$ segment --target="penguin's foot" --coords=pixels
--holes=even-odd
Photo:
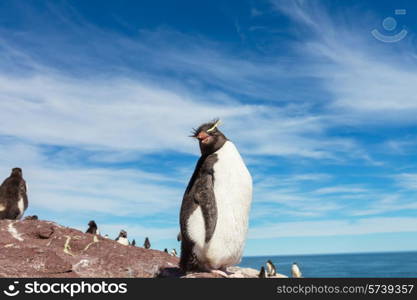
[[[216,274],[217,274],[223,277],[224,278],[244,278],[243,274],[239,273],[241,272],[235,272],[237,273],[230,272],[225,269],[223,270],[212,270],[209,272]]]
[[[230,273],[228,276],[228,278],[245,278],[245,277],[242,273],[238,272],[234,273]]]

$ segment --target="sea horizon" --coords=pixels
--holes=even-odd
[[[286,254],[271,254],[251,255],[244,255],[243,258],[265,257],[272,257],[299,256],[314,256],[331,255],[335,255],[366,254],[373,254],[394,253],[412,253],[417,252],[417,248],[416,250],[403,250],[393,251],[389,250],[385,251],[373,251],[353,252],[343,252],[315,253],[310,253],[304,254],[306,253]]]
[[[266,260],[271,260],[277,268],[277,272],[285,275],[291,277],[291,265],[295,262],[298,264],[304,277],[319,278],[328,277],[332,278],[345,277],[401,277],[405,278],[410,277],[417,277],[417,251],[392,251],[388,252],[343,253],[325,254],[280,255],[258,256],[244,256],[239,266],[253,268],[259,270],[261,266],[265,266]]]

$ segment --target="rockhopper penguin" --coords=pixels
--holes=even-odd
[[[144,243],[144,248],[146,249],[150,249],[151,248],[151,244],[148,237],[146,237]]]
[[[267,278],[267,274],[265,270],[264,266],[261,266],[260,272],[258,276],[260,278]]]
[[[218,271],[224,275],[227,267],[240,263],[244,247],[248,225],[249,212],[252,199],[252,178],[235,145],[218,129],[219,120],[202,125],[194,131],[192,136],[198,140],[201,154],[183,197],[180,214],[181,242],[181,251],[180,266],[183,271]]]
[[[268,277],[271,277],[276,276],[276,268],[272,261],[270,260],[268,260],[266,264],[266,269]]]
[[[118,237],[116,239],[117,242],[123,245],[128,246],[129,244],[129,242],[127,238],[127,232],[125,230],[121,230]]]
[[[0,187],[0,219],[21,219],[24,213],[28,206],[27,187],[26,183],[22,176],[22,170],[19,168],[13,168],[10,176],[4,180]]]
[[[293,279],[294,278],[301,278],[302,276],[302,274],[299,268],[297,263],[295,261],[292,265],[291,270]]]
[[[90,220],[92,221],[89,221],[88,226],[89,226],[86,232],[86,233],[95,234],[99,234],[98,228],[97,225],[94,220]]]

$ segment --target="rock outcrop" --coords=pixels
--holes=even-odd
[[[122,245],[113,240],[98,235],[88,234],[68,227],[64,227],[53,222],[34,219],[26,219],[22,221],[0,220],[0,277],[90,277],[94,278],[101,277],[119,277],[123,278],[136,277],[152,278],[157,277],[208,278],[223,278],[218,273],[199,273],[183,274],[178,267],[179,259],[165,252],[151,249]],[[248,268],[231,267],[227,271],[234,274],[230,277],[241,278],[249,278],[258,277],[259,271]],[[282,278],[287,276],[278,275]]]
[[[0,220],[0,277],[139,277],[157,277],[163,269],[178,267],[178,259],[162,251],[122,245],[114,241],[98,235],[87,234],[75,229],[64,227],[50,221],[30,220],[17,221],[5,220]]]

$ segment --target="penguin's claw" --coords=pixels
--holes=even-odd
[[[242,274],[238,272],[234,273],[232,273],[228,275],[228,278],[244,278],[246,277]]]
[[[211,273],[220,275],[221,276],[225,278],[229,277],[227,276],[229,275],[224,272],[225,271],[218,270],[211,270]]]
[[[214,274],[217,274],[225,278],[228,278],[229,277],[229,273],[228,275],[227,272],[220,270],[211,270],[210,272]]]

